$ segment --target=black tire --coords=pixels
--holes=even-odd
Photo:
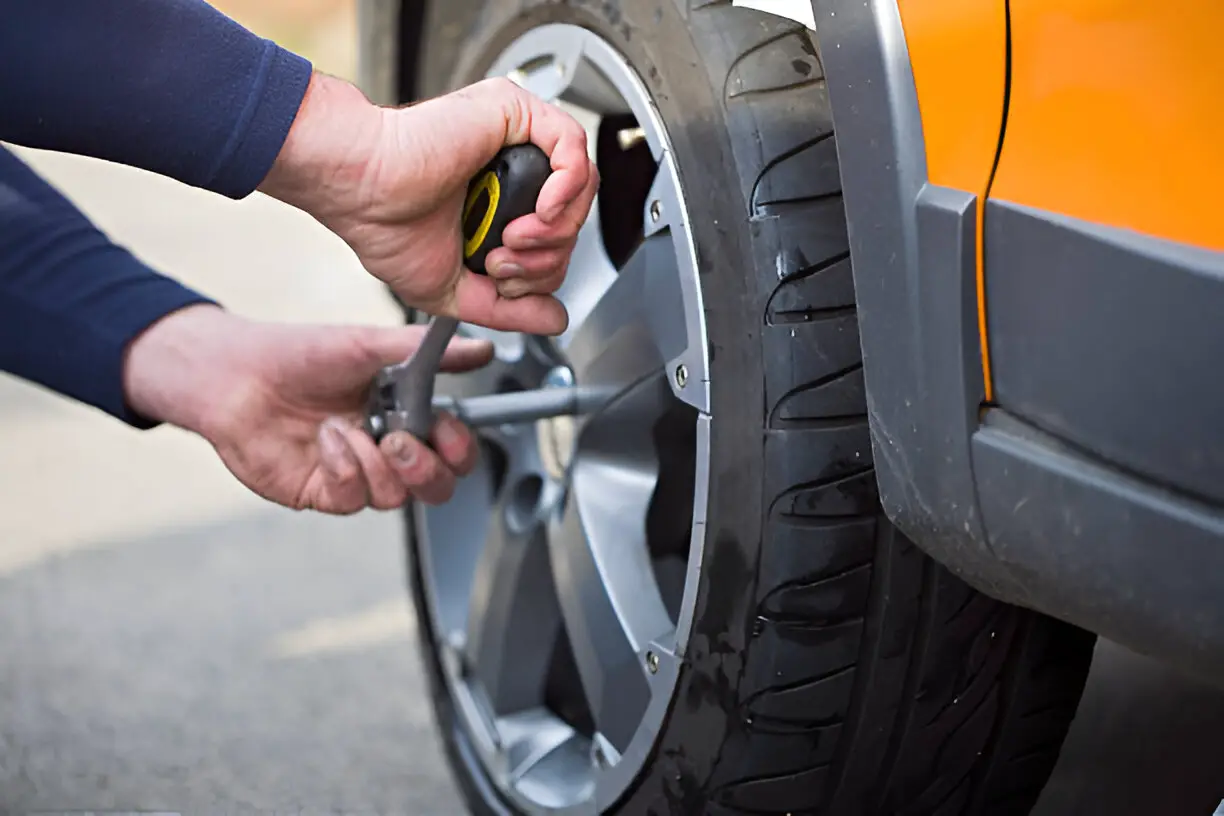
[[[676,697],[654,757],[616,812],[627,814],[817,813],[824,814],[1028,814],[1055,763],[1086,679],[1095,639],[1087,632],[979,594],[924,555],[883,519],[875,489],[847,236],[830,108],[814,39],[794,23],[715,0],[681,11],[673,0],[488,0],[448,0],[432,4],[423,40],[424,96],[477,80],[500,50],[528,28],[548,22],[572,22],[596,31],[623,53],[646,82],[668,127],[688,201],[702,203],[693,223],[712,349],[713,425],[708,531],[694,627]],[[418,579],[412,579],[439,722],[456,776],[475,813],[509,812],[493,793],[458,729],[440,672]]]

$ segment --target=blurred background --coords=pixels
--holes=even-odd
[[[413,641],[415,626],[405,592],[399,514],[370,512],[346,520],[282,511],[251,496],[227,474],[205,442],[170,427],[142,434],[18,380],[0,375],[0,733],[0,812],[58,809],[147,809],[203,813],[332,809],[439,815],[461,812],[437,748]],[[157,268],[217,298],[231,311],[268,319],[396,324],[400,317],[382,288],[363,272],[346,246],[307,216],[258,194],[237,203],[144,172],[78,157],[23,150],[18,152],[112,236]],[[356,60],[354,0],[219,0],[214,4],[246,25],[311,58],[322,71],[353,79]]]
[[[232,480],[204,442],[169,427],[138,434],[97,413],[0,374],[0,766],[0,811],[140,809],[202,813],[355,811],[443,816],[462,812],[440,755],[415,648],[415,624],[405,595],[399,514],[369,512],[343,520],[268,507]],[[21,150],[23,156],[118,240],[155,266],[214,296],[235,312],[268,319],[397,323],[398,312],[343,244],[307,217],[260,195],[236,203],[142,172],[81,158]],[[1218,745],[1224,722],[1222,695],[1104,642],[1079,717],[1037,816],[1209,814],[1224,795]],[[256,31],[306,55],[328,73],[355,78],[355,0],[216,0],[215,5]]]

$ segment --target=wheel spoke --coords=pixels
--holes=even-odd
[[[574,729],[543,707],[538,707],[499,719],[498,724],[499,735],[506,746],[506,772],[511,780],[518,781],[547,758],[553,752],[576,735]]]
[[[675,400],[663,371],[656,369],[621,393],[601,410],[585,418],[577,444],[576,456],[580,459],[597,458],[606,464],[617,464],[635,469],[657,473],[658,459],[653,427]]]
[[[578,327],[584,325],[592,311],[616,281],[618,277],[617,271],[608,256],[602,240],[597,200],[592,206],[591,214],[580,229],[565,279],[555,295],[564,305],[569,315],[570,323],[565,332],[557,338],[558,345],[563,348],[570,343]]]
[[[583,39],[563,29],[554,29],[550,32],[506,52],[490,70],[490,75],[502,74],[508,76],[515,83],[550,102],[563,101],[599,114],[629,113],[633,110],[622,97],[616,85],[585,53]]]
[[[575,79],[577,66],[582,62],[583,43],[580,38],[560,36],[534,43],[522,43],[506,52],[490,70],[489,75],[505,75],[521,87],[549,102],[558,100]]]
[[[490,520],[490,532],[475,571],[469,603],[465,653],[470,674],[480,682],[494,714],[505,714],[541,705],[546,672],[559,630],[559,613],[551,576],[545,526],[534,516],[535,508],[555,499],[551,494],[558,488],[533,476],[511,477]],[[532,496],[533,488],[542,492]]]
[[[677,281],[675,254],[670,239],[663,233],[644,240],[594,306],[561,345],[576,373],[578,382],[585,385],[627,387],[651,373],[684,350],[685,341],[682,297]]]
[[[645,515],[657,479],[657,467],[644,458],[580,455],[571,472],[572,489],[565,512],[549,535],[549,550],[559,605],[586,697],[596,725],[617,750],[625,749],[650,698],[644,665],[644,655],[652,641],[665,637],[673,627],[657,587],[645,541]]]
[[[575,735],[561,742],[524,770],[517,783],[518,790],[530,800],[543,808],[561,808],[588,798],[593,787],[590,771],[591,765],[587,741]]]

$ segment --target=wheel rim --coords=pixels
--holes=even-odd
[[[486,452],[476,473],[462,481],[452,503],[416,513],[419,569],[442,672],[455,704],[457,728],[500,795],[527,813],[586,813],[612,805],[639,773],[663,724],[692,622],[708,485],[709,396],[708,345],[689,221],[667,134],[642,82],[617,51],[591,31],[564,24],[532,29],[507,46],[486,75],[506,75],[543,98],[562,103],[588,127],[603,179],[600,197],[583,229],[560,298],[570,312],[570,327],[558,338],[522,337],[462,325],[460,333],[493,339],[498,357],[485,372],[442,381],[439,388],[458,394],[577,383],[617,394],[594,415],[481,431]],[[640,201],[611,210],[602,206],[620,191],[616,179],[634,174],[607,171],[604,156],[614,171],[629,167],[647,174]],[[621,152],[601,152],[614,125]]]

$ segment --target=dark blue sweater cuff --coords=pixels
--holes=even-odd
[[[130,342],[160,319],[184,307],[214,301],[148,268],[124,249],[112,244],[101,244],[60,264],[55,273],[65,281],[96,281],[104,284],[87,296],[79,308],[62,309],[37,297],[23,297],[21,290],[0,291],[0,369],[102,410],[136,428],[147,429],[159,424],[131,410],[123,391],[123,369]]]
[[[269,42],[265,50],[250,96],[212,178],[202,186],[237,200],[253,192],[264,179],[278,155],[298,112],[314,69],[309,61]]]

